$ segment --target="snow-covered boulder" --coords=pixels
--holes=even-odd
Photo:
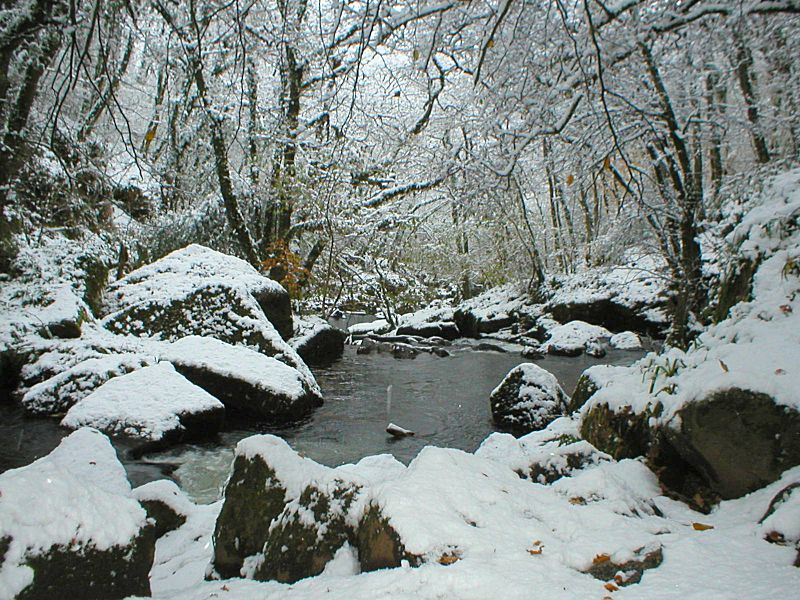
[[[724,499],[735,498],[756,490],[778,479],[784,471],[800,463],[800,412],[775,403],[774,399],[766,394],[733,387],[712,393],[700,400],[689,403],[677,412],[673,426],[663,429],[666,439],[685,461],[697,470],[714,490]]]
[[[132,496],[125,471],[108,439],[95,429],[80,429],[64,439],[53,452],[29,465],[0,474],[0,542],[4,551],[0,554],[0,598],[89,598],[108,599],[150,595],[149,572],[153,562],[155,539],[145,511]]]
[[[459,329],[454,322],[428,322],[424,323],[415,323],[398,327],[397,331],[397,335],[407,335],[425,338],[437,337],[452,341],[461,336]]]
[[[21,402],[26,411],[33,414],[51,415],[65,412],[112,378],[129,373],[153,363],[152,357],[131,353],[121,353],[86,359],[29,388],[22,396]]]
[[[171,531],[177,529],[185,523],[188,516],[197,508],[186,495],[173,481],[163,479],[150,482],[134,489],[132,493],[146,511],[149,518],[155,522],[154,536],[159,538]]]
[[[535,431],[518,438],[506,433],[494,433],[485,440],[474,454],[508,466],[524,478],[543,484],[549,484],[563,477],[571,475],[578,470],[611,460],[610,456],[600,451],[584,440],[580,439],[577,422],[567,417],[563,417],[555,420],[543,430]]]
[[[516,434],[523,434],[545,428],[551,422],[564,414],[568,398],[555,377],[547,371],[531,363],[524,363],[511,370],[498,387],[493,390],[490,396],[490,403],[493,420],[497,426],[511,431]]]
[[[346,465],[333,469],[298,455],[279,437],[266,435],[247,438],[237,445],[232,473],[226,485],[223,506],[217,521],[213,538],[214,550],[211,576],[228,578],[243,575],[254,579],[291,582],[321,573],[329,561],[346,545],[357,548],[362,570],[371,570],[376,553],[367,548],[371,539],[361,528],[362,519],[374,524],[364,513],[370,487],[403,471],[405,467],[389,456],[368,457],[355,465]]]
[[[550,335],[544,346],[549,354],[565,356],[577,356],[584,352],[598,354],[602,342],[609,339],[612,335],[606,328],[575,320],[550,330]]]
[[[112,378],[69,409],[61,424],[72,429],[88,426],[113,434],[143,440],[148,449],[186,441],[212,437],[221,429],[225,414],[224,406],[220,401],[179,374],[169,362],[161,362],[124,375]]]
[[[261,275],[246,262],[198,245],[190,245],[133,272],[108,287],[103,325],[112,332],[142,336],[153,336],[169,341],[190,335],[212,336],[229,343],[251,346],[270,356],[281,354],[285,346],[280,337],[290,337],[293,330],[288,294],[279,284]]]
[[[163,350],[161,358],[172,363],[181,375],[224,403],[228,414],[266,420],[275,423],[292,421],[304,417],[314,408],[322,404],[321,394],[313,377],[275,359],[245,347],[231,345],[210,337],[190,336],[174,342]]]
[[[328,365],[341,357],[343,353],[345,340],[347,336],[346,332],[330,325],[321,318],[310,317],[312,318],[295,319],[295,336],[289,340],[289,344],[308,365]]]
[[[615,367],[608,365],[595,365],[585,370],[581,375],[572,394],[567,409],[567,413],[570,414],[580,410],[596,391],[606,383],[609,377],[613,375]]]

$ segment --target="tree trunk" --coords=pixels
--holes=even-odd
[[[758,101],[752,75],[753,60],[750,50],[741,34],[734,33],[736,55],[736,74],[747,108],[747,118],[751,125],[751,137],[757,161],[761,164],[767,164],[770,160],[770,155],[767,144],[762,132],[758,107]]]

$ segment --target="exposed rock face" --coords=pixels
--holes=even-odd
[[[457,309],[454,314],[454,321],[462,337],[478,338],[483,334],[491,334],[513,325],[517,322],[517,317],[506,313],[490,314],[483,316],[479,316],[470,310],[466,309]]]
[[[454,312],[454,321],[462,337],[478,338],[480,335],[478,320],[474,313],[468,310],[459,309]]]
[[[579,379],[574,390],[567,408],[567,413],[570,414],[579,410],[599,388],[589,375],[584,372]]]
[[[677,413],[681,423],[678,429],[664,429],[669,442],[684,459],[703,475],[709,486],[720,494],[723,499],[736,498],[762,487],[778,479],[784,471],[800,463],[800,412],[776,404],[767,394],[734,388],[712,394],[700,401],[689,403]]]
[[[346,522],[346,517],[359,490],[357,486],[341,480],[335,480],[326,485],[312,484],[307,486],[296,501],[288,503],[271,527],[263,552],[263,560],[252,576],[258,580],[274,580],[287,583],[293,583],[301,579],[320,574],[339,548],[348,542],[355,546],[355,532],[353,527]],[[313,521],[309,523],[308,514],[313,515]]]
[[[716,323],[728,318],[730,309],[738,303],[749,300],[751,295],[753,279],[757,266],[757,262],[743,257],[726,275],[720,286],[713,318]]]
[[[149,518],[155,521],[154,534],[157,539],[169,532],[177,529],[185,523],[188,514],[193,507],[192,503],[178,487],[175,483],[169,480],[157,480],[136,488],[132,493],[146,511]]]
[[[424,323],[402,326],[397,329],[397,335],[410,335],[424,338],[437,337],[452,341],[461,336],[460,330],[454,322],[435,322],[433,323]]]
[[[288,340],[293,334],[294,330],[291,303],[288,293],[284,288],[278,289],[271,283],[260,288],[252,289],[250,291],[266,316],[284,340]]]
[[[490,396],[490,401],[493,419],[498,426],[509,430],[517,436],[545,428],[550,422],[563,415],[566,408],[567,397],[554,376],[547,371],[531,363],[525,363],[512,370]]]
[[[629,410],[616,412],[604,404],[598,404],[590,409],[583,417],[581,427],[581,434],[583,438],[602,451],[610,455],[616,460],[647,455],[653,435],[648,423],[651,413],[637,414]]]
[[[213,536],[214,552],[212,565],[216,575],[222,578],[239,577],[245,558],[256,555],[261,552],[268,538],[270,524],[283,510],[286,503],[286,491],[277,477],[274,470],[259,456],[248,457],[239,454],[234,461],[233,470],[225,489],[223,507],[217,520]]]
[[[150,596],[149,572],[152,566],[155,547],[154,530],[147,520],[145,511],[132,496],[125,472],[107,438],[95,430],[82,429],[65,438],[51,454],[27,466],[0,474],[0,589],[14,598],[123,598],[131,595]]]
[[[242,575],[260,580],[292,582],[321,573],[325,566],[346,543],[357,549],[362,571],[399,565],[406,556],[400,539],[376,506],[367,506],[365,480],[353,481],[351,472],[328,468],[298,455],[281,440],[272,436],[254,436],[239,443],[231,477],[226,487],[224,503],[214,533],[213,575],[226,578]],[[386,465],[383,461],[376,469],[385,477]],[[394,460],[391,469],[404,467]]]
[[[342,357],[347,333],[330,325],[321,318],[298,320],[297,335],[288,341],[305,363],[314,366],[327,366]]]

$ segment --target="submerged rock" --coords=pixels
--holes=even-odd
[[[551,373],[531,363],[523,363],[512,370],[490,396],[490,401],[493,420],[498,426],[509,430],[518,435],[545,428],[550,422],[563,415],[566,408],[567,397],[557,380]]]
[[[125,472],[107,438],[95,430],[81,429],[63,440],[53,452],[25,467],[0,474],[0,588],[7,597],[30,598],[51,598],[55,597],[108,599],[150,595],[149,572],[152,566],[155,547],[155,536],[145,511],[132,496]]]

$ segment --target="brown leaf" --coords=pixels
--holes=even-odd
[[[603,553],[602,554],[598,554],[594,557],[592,562],[594,565],[599,564],[606,562],[608,562],[611,558],[609,554]]]
[[[718,359],[719,364],[723,371],[727,373],[728,371],[729,373],[729,369],[725,362],[720,359]]]
[[[782,312],[787,315],[792,313],[793,311],[792,307],[788,304],[784,304],[779,307]]]
[[[570,186],[574,183],[574,177],[572,174],[568,174],[566,178],[566,184]]]
[[[786,371],[784,370],[785,369],[779,368],[775,370],[775,374],[778,375],[782,375],[786,374]]]
[[[490,38],[486,44],[487,49],[488,48],[493,48],[495,44],[494,40]]]
[[[578,496],[569,498],[569,500],[570,504],[577,505],[586,505],[586,501],[583,497]]]
[[[438,560],[439,564],[444,565],[449,565],[453,564],[459,560],[460,560],[460,557],[454,554],[444,554]]]
[[[604,585],[605,589],[610,592],[616,591],[620,588],[619,587],[613,583],[609,582]]]
[[[712,529],[714,529],[714,526],[697,522],[693,522],[692,525],[693,529],[697,531],[704,531]]]

